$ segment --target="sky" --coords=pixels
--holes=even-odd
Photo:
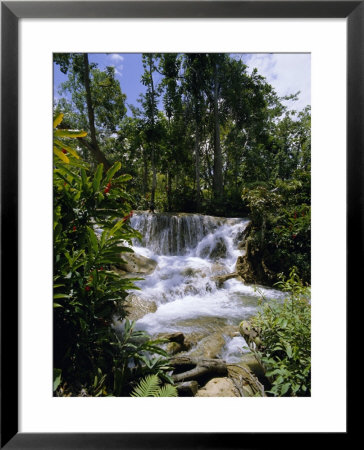
[[[311,73],[310,54],[257,53],[252,54],[234,54],[232,57],[241,59],[248,67],[249,73],[256,67],[260,74],[266,78],[269,83],[273,86],[279,96],[284,96],[300,92],[298,101],[292,101],[284,103],[291,109],[300,110],[311,103]],[[97,63],[99,68],[102,70],[107,66],[114,66],[116,78],[120,81],[122,92],[127,95],[126,103],[137,106],[137,99],[142,92],[145,92],[145,88],[140,81],[143,71],[141,58],[141,54],[95,54],[89,53],[89,61]],[[55,63],[54,68],[54,94],[55,98],[59,97],[57,92],[60,84],[68,78],[60,72],[59,67]]]

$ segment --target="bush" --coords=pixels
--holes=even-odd
[[[255,258],[258,262],[263,262],[271,274],[275,274],[273,279],[277,281],[277,274],[283,272],[287,277],[291,267],[296,266],[302,279],[306,282],[310,283],[311,257],[311,214],[309,188],[309,183],[302,174],[297,171],[295,179],[288,181],[276,180],[273,186],[260,186],[249,189],[244,189],[242,198],[249,207],[252,225],[250,234],[251,240],[251,248],[254,248]],[[256,280],[262,283],[268,283],[268,280]]]
[[[83,137],[86,133],[55,128],[62,121],[62,113],[54,121],[54,355],[54,391],[76,394],[81,391],[91,395],[124,395],[130,393],[134,379],[149,374],[165,374],[168,380],[166,353],[158,347],[159,341],[151,341],[145,333],[133,331],[134,325],[127,320],[124,302],[129,289],[135,289],[133,279],[120,277],[113,269],[114,264],[122,262],[132,250],[130,246],[132,238],[141,236],[130,227],[129,220],[132,215],[130,204],[132,199],[125,189],[125,183],[130,179],[130,175],[117,175],[122,165],[118,161],[105,174],[101,163],[94,171],[79,156],[72,143],[72,139]],[[112,325],[115,318],[124,321],[124,330],[117,335]],[[163,357],[155,358],[153,354],[159,354]],[[131,365],[139,371],[131,371]]]
[[[289,297],[285,299],[283,303],[276,301],[271,302],[265,301],[261,311],[251,320],[251,324],[258,332],[261,342],[257,349],[252,349],[262,363],[266,370],[265,374],[271,383],[271,389],[267,392],[275,396],[311,396],[311,309],[309,299],[310,289],[304,286],[298,277],[295,268],[293,268],[288,279],[284,278],[277,284],[279,288],[289,293]]]

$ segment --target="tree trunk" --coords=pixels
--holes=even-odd
[[[199,136],[198,123],[196,119],[195,146],[195,168],[196,190],[196,212],[199,212],[201,207],[200,190],[200,154],[199,145],[200,147]]]
[[[172,375],[172,377],[175,382],[195,380],[204,379],[216,376],[226,376],[228,372],[227,371],[227,367],[224,361],[216,359],[207,359],[195,360],[194,358],[184,357],[180,357],[171,360],[171,365],[179,369],[185,367],[190,369],[184,372]]]
[[[142,151],[143,155],[143,192],[144,198],[145,198],[148,192],[148,162],[147,153],[145,148],[144,147]]]
[[[91,143],[88,147],[92,153],[96,161],[103,164],[106,171],[112,166],[101,151],[99,147],[96,135],[95,122],[95,118],[91,94],[90,82],[89,65],[88,54],[84,52],[83,57],[84,61],[84,84],[86,92],[86,98],[88,117],[90,133]]]
[[[214,199],[218,204],[222,204],[223,190],[222,160],[221,144],[220,141],[220,127],[219,116],[218,103],[219,91],[218,70],[218,66],[215,62],[214,69],[214,145],[214,162],[213,185]]]
[[[154,138],[155,120],[154,113],[155,95],[152,66],[152,56],[149,60],[149,69],[151,80],[152,107],[152,116],[151,118],[153,134],[152,147],[151,157],[152,173],[152,181],[151,198],[151,202],[150,207],[151,211],[154,211],[155,205],[156,178],[155,144]]]

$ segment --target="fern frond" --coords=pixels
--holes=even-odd
[[[135,387],[131,395],[133,397],[155,397],[159,390],[160,381],[157,375],[150,375],[140,380],[139,385]]]
[[[176,397],[178,396],[176,387],[170,384],[164,384],[159,390],[156,396],[159,397]]]

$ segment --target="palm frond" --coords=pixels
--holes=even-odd
[[[135,387],[131,395],[133,397],[155,397],[159,390],[160,381],[157,375],[149,375],[144,378],[140,381],[138,386]]]
[[[161,382],[158,375],[149,375],[144,378],[140,381],[138,386],[135,387],[131,395],[133,397],[176,397],[178,396],[176,387],[170,384],[166,384],[160,387]]]
[[[159,389],[157,397],[176,397],[178,396],[176,387],[170,384],[165,384]]]

